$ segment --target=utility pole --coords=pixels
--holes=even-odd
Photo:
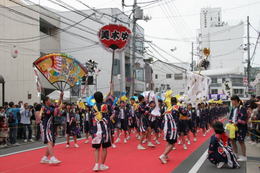
[[[247,80],[248,84],[247,82],[248,87],[248,91],[249,91],[250,79],[250,64],[251,62],[250,57],[251,59],[250,54],[250,32],[249,27],[250,23],[249,20],[249,16],[247,16],[247,52],[248,56],[247,71]]]
[[[191,62],[192,60],[191,65],[191,71],[193,71],[194,63],[193,65],[194,52],[194,43],[192,41],[192,45],[191,58]]]
[[[135,41],[136,43],[136,25],[137,19],[135,18],[135,14],[137,7],[137,0],[134,0],[133,11],[133,20],[132,37],[132,59],[130,59],[130,70],[131,74],[130,77],[131,75],[130,96],[133,96],[135,92],[135,58],[136,46]]]

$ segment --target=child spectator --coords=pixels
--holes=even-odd
[[[4,147],[8,146],[7,145],[7,141],[8,135],[9,130],[6,118],[4,115],[3,117],[1,113],[0,119],[0,144],[1,148]],[[1,112],[2,112],[3,107],[2,109],[1,107]]]
[[[215,132],[215,135],[212,136],[210,142],[208,153],[208,159],[209,161],[217,166],[217,168],[221,168],[225,165],[226,165],[230,168],[239,168],[240,166],[238,162],[235,154],[232,149],[230,142],[227,135],[225,134],[224,129],[222,122],[221,122],[218,121],[213,124],[213,128]]]

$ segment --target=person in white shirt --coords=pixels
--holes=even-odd
[[[23,107],[22,105],[20,112],[21,116],[20,124],[21,122],[23,129],[23,136],[24,142],[29,142],[27,141],[33,142],[32,135],[31,119],[32,115],[32,109],[33,108],[29,107],[28,103],[25,103]],[[28,137],[27,134],[27,129],[28,131]]]

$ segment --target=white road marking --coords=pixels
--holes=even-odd
[[[47,147],[45,146],[40,146],[42,147],[37,147],[29,149],[19,151],[6,154],[0,155],[0,157],[4,157],[12,155],[21,153],[31,151],[40,149],[45,148]],[[58,145],[66,143],[66,141],[58,143],[56,143],[55,146]],[[83,140],[81,139],[86,139],[84,137],[83,138],[79,138],[78,141]]]
[[[200,168],[204,162],[207,158],[208,152],[208,148],[199,159],[189,172],[190,173],[197,173]]]

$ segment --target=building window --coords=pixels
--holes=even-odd
[[[165,84],[161,84],[161,90],[165,90]]]
[[[158,74],[155,74],[155,79],[158,79]]]
[[[130,78],[131,75],[130,72],[131,74],[130,69],[130,64],[125,64],[125,76],[126,78]]]
[[[234,95],[238,95],[239,96],[243,95],[243,91],[245,90],[242,89],[233,89],[233,91]]]
[[[45,34],[48,35],[52,36],[53,35],[57,32],[58,28],[50,23],[41,18],[40,19],[40,31]]]
[[[136,69],[136,79],[140,81],[144,81],[144,70],[142,69]]]
[[[114,62],[113,67],[114,65],[113,70],[113,75],[116,75],[120,74],[120,60],[119,59],[115,59]]]
[[[223,84],[226,80],[226,78],[222,78],[222,82]]]
[[[159,89],[157,88],[154,90],[157,92],[159,92]]]
[[[213,78],[211,79],[213,84],[216,84],[217,82],[217,78]]]
[[[183,74],[181,73],[178,73],[174,74],[174,79],[177,80],[182,80],[183,78]]]
[[[170,90],[171,89],[169,84],[165,85],[167,86],[167,90]]]
[[[172,74],[166,74],[166,79],[168,79],[172,78]]]
[[[231,81],[232,81],[232,85],[242,85],[243,83],[243,78],[232,78]]]
[[[211,94],[218,94],[218,89],[211,89]]]

